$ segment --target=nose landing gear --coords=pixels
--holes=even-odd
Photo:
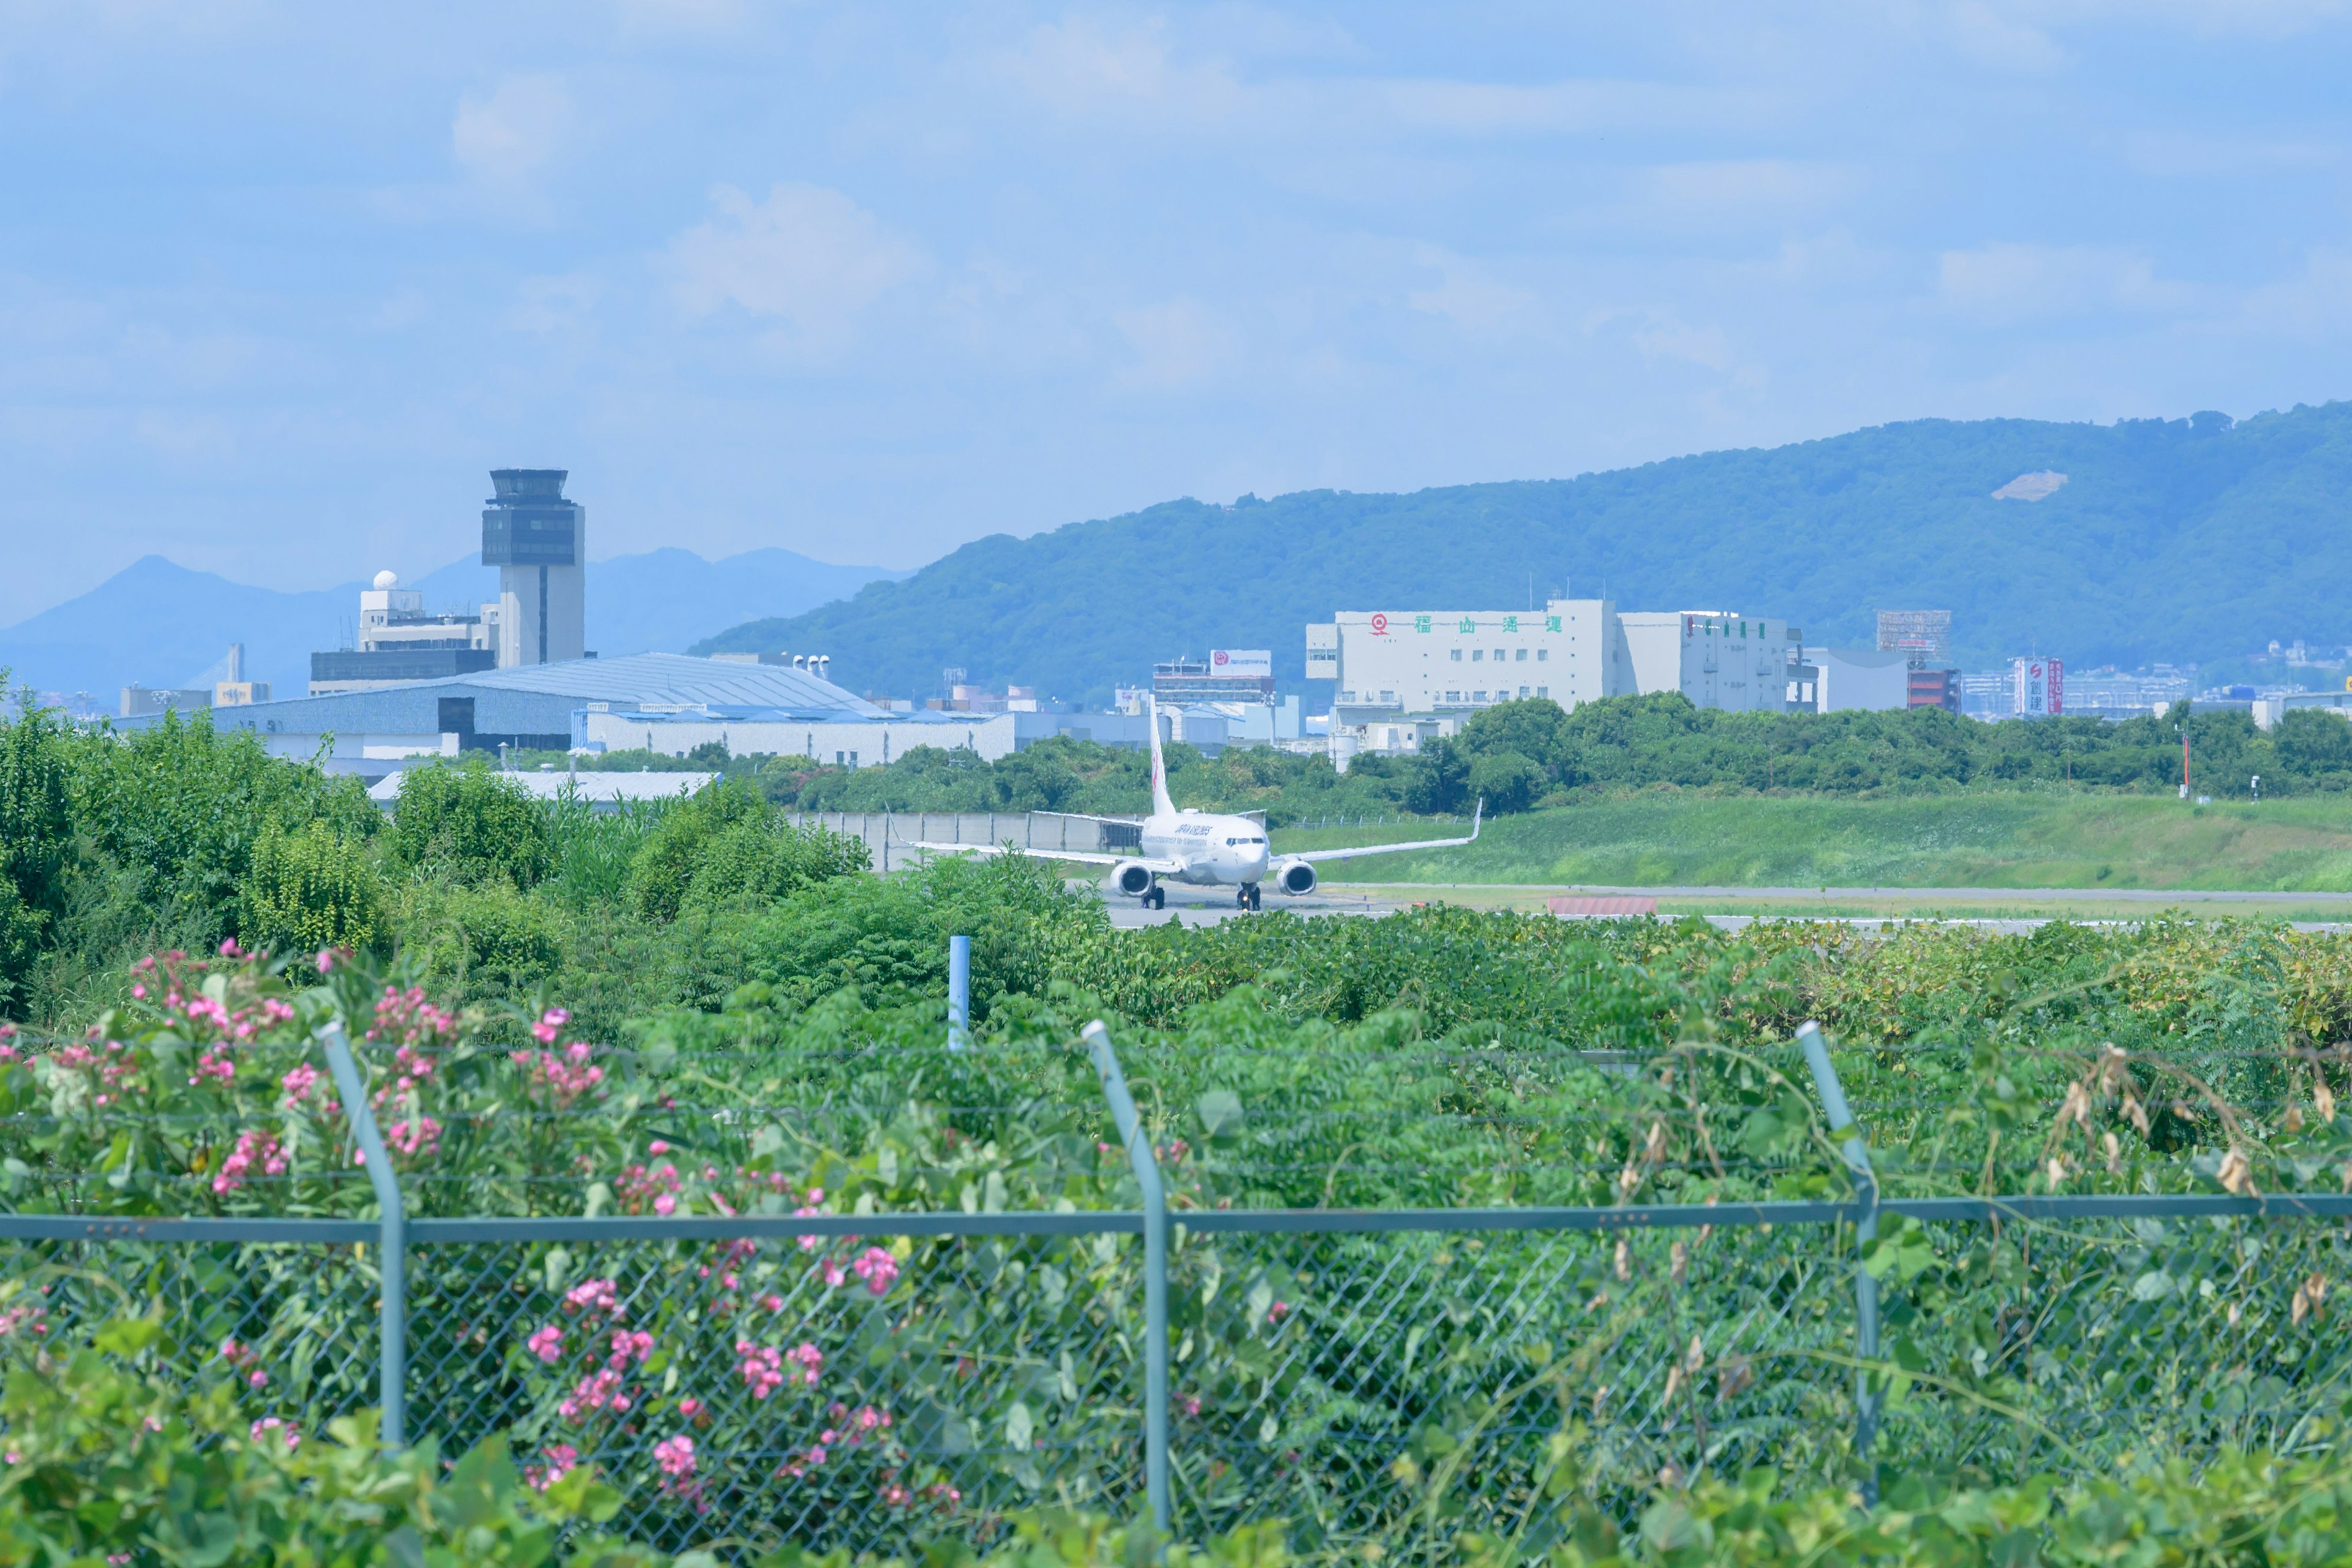
[[[1257,883],[1247,883],[1241,886],[1237,891],[1237,907],[1243,910],[1255,911],[1261,908],[1261,889]]]

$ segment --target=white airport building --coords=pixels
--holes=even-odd
[[[1485,707],[1525,698],[1548,698],[1569,709],[1599,698],[1678,689],[1696,706],[1749,711],[1785,711],[1801,705],[1802,633],[1783,621],[1726,611],[1620,612],[1612,601],[1558,599],[1538,611],[1343,611],[1328,623],[1307,626],[1307,676],[1335,680],[1334,729],[1418,720],[1457,721]]]

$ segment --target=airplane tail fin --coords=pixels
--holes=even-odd
[[[1146,694],[1146,709],[1150,730],[1150,763],[1153,816],[1173,816],[1176,812],[1167,788],[1166,771],[1155,700],[1151,695]]]

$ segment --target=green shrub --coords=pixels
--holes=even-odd
[[[145,881],[144,897],[163,921],[186,914],[219,928],[234,911],[255,844],[268,822],[292,828],[320,818],[343,836],[364,839],[377,832],[383,819],[356,778],[329,778],[319,770],[270,756],[251,731],[217,732],[207,710],[184,722],[170,712],[160,724],[122,736],[99,734],[78,743],[73,806],[78,822],[105,858]]]
[[[314,820],[294,832],[268,822],[253,845],[237,900],[239,934],[247,946],[279,954],[310,953],[332,947],[359,951],[373,947],[382,925],[383,897],[381,882],[359,839],[338,832],[324,820]]]
[[[473,884],[500,879],[527,889],[547,875],[553,862],[553,847],[545,812],[520,786],[478,762],[462,766],[431,765],[404,772],[389,842],[394,859],[406,868],[442,868],[456,880]]]
[[[166,1333],[162,1313],[103,1322],[85,1345],[37,1340],[37,1295],[13,1279],[3,1286],[14,1351],[0,1405],[8,1433],[5,1479],[0,1479],[0,1564],[298,1564],[538,1565],[557,1560],[600,1568],[656,1568],[666,1556],[600,1536],[593,1527],[615,1513],[621,1499],[583,1468],[534,1491],[498,1437],[446,1468],[430,1438],[398,1453],[383,1453],[368,1439],[373,1413],[337,1421],[326,1435],[243,1418],[226,1387],[190,1395],[167,1378],[153,1349]]]
[[[400,951],[422,965],[425,976],[467,985],[467,991],[527,992],[557,971],[564,956],[558,916],[544,902],[524,896],[500,878],[471,888],[449,882],[418,881],[402,892],[395,927]]]
[[[863,870],[870,864],[863,843],[813,827],[795,829],[751,785],[719,781],[667,811],[632,862],[629,882],[630,903],[645,917],[667,922],[690,905],[706,910],[742,901],[763,902],[803,888]]]

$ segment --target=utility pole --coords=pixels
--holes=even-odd
[[[2182,773],[2179,796],[2185,801],[2190,797],[2190,739],[2184,721],[2179,727],[2182,739]]]

